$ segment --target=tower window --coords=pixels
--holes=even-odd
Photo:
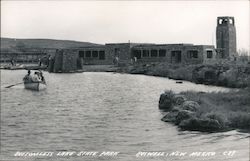
[[[233,20],[231,19],[229,19],[229,23],[232,24],[233,24]]]

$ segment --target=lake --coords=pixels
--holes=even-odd
[[[1,160],[56,160],[70,160],[74,161],[87,160],[116,160],[120,161],[137,160],[173,160],[178,161],[182,160],[231,161],[248,161],[249,157],[249,134],[241,132],[235,130],[226,132],[210,133],[182,131],[172,124],[161,121],[161,119],[164,115],[158,108],[159,95],[168,89],[178,92],[189,90],[207,92],[226,92],[230,89],[215,86],[199,85],[185,81],[181,84],[177,84],[176,81],[167,78],[139,75],[135,75],[111,73],[93,73],[89,72],[69,74],[43,73],[47,82],[47,89],[39,92],[24,89],[22,84],[8,88],[3,88],[9,85],[21,82],[23,77],[28,72],[24,70],[11,71],[5,70],[1,70]],[[19,152],[27,152],[26,154],[34,152],[51,152],[54,156],[25,156],[27,157],[15,156]],[[194,152],[215,152],[215,154],[210,156],[189,156]],[[162,152],[164,156],[139,156],[147,153],[138,153],[141,152]],[[115,156],[98,156],[103,152],[120,152]],[[63,152],[73,152],[71,156],[56,156]],[[86,156],[88,152],[96,152],[97,155],[91,156]],[[179,152],[187,153],[183,156],[173,155]],[[83,156],[78,156],[81,151]]]

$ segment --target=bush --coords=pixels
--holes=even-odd
[[[231,113],[230,117],[229,115],[230,122],[230,126],[234,128],[249,129],[250,129],[250,113],[238,112],[233,112],[235,113]]]
[[[159,108],[165,110],[171,110],[173,108],[174,104],[174,93],[170,90],[168,91],[166,91],[162,94],[161,95],[159,101]]]

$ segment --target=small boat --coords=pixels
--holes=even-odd
[[[46,89],[46,83],[43,75],[42,72],[38,71],[40,72],[36,72],[32,75],[31,76],[31,71],[29,70],[28,69],[28,73],[23,79],[25,89],[35,90],[38,91]]]
[[[181,84],[184,82],[182,81],[176,81],[176,83]]]
[[[35,90],[38,91],[46,89],[46,83],[44,82],[24,82],[24,85],[25,89]]]

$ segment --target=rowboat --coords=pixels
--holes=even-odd
[[[46,83],[43,75],[41,71],[37,72],[37,71],[32,75],[31,76],[31,72],[32,71],[28,70],[28,74],[26,75],[25,76],[23,79],[25,89],[35,90],[38,91],[46,89]]]
[[[46,83],[44,82],[25,82],[24,80],[24,85],[25,89],[34,90],[38,91],[46,89]]]

